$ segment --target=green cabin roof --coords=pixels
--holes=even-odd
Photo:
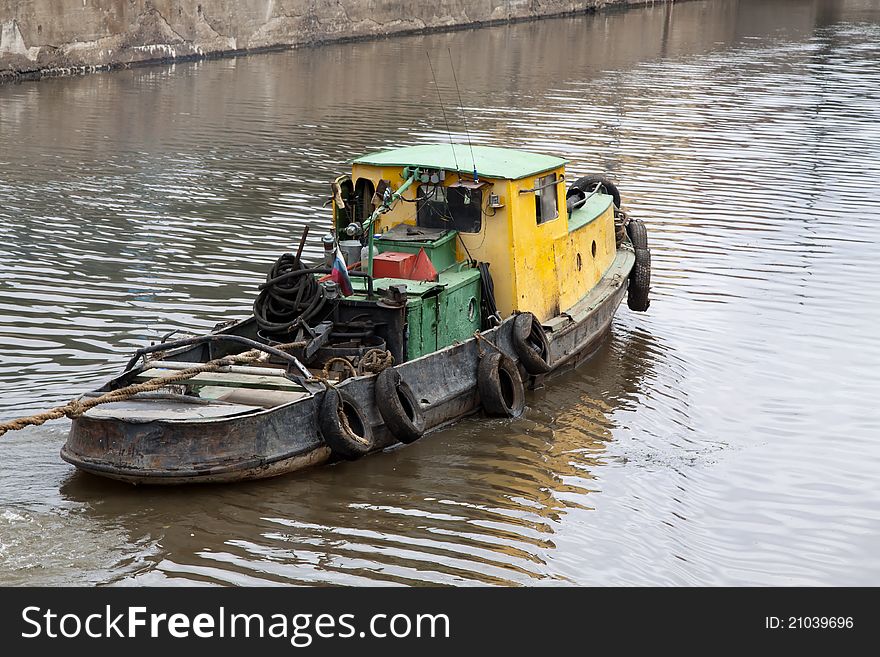
[[[380,166],[410,166],[473,173],[475,163],[478,175],[490,178],[519,179],[563,166],[567,161],[558,157],[511,149],[481,146],[472,146],[473,158],[471,152],[471,147],[465,144],[434,144],[401,148],[377,152],[362,156],[353,160],[353,164]]]

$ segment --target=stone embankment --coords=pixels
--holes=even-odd
[[[447,0],[419,3],[401,0],[149,0],[0,0],[0,80],[75,74],[160,61],[189,59],[295,47],[327,41],[370,38],[396,34],[438,30],[600,10],[646,3],[642,0]]]

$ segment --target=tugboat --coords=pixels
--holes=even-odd
[[[644,224],[622,211],[619,190],[604,177],[583,177],[567,185],[564,158],[509,149],[447,144],[414,146],[369,154],[353,160],[351,173],[332,182],[332,232],[322,238],[325,256],[322,266],[311,267],[300,260],[306,232],[296,254],[282,254],[260,287],[251,318],[222,324],[206,335],[167,341],[137,350],[122,374],[79,401],[102,401],[74,418],[61,457],[83,471],[136,484],[172,484],[238,481],[276,476],[323,463],[356,459],[401,443],[414,443],[428,432],[479,410],[491,416],[518,417],[526,406],[526,389],[544,385],[552,376],[587,360],[605,335],[625,294],[632,310],[649,308],[650,256]]]

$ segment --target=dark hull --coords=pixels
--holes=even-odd
[[[316,417],[323,393],[319,392],[289,404],[246,415],[208,419],[131,421],[85,415],[74,420],[61,456],[66,461],[87,472],[136,484],[169,484],[230,482],[277,476],[330,461],[334,458],[321,436]],[[396,366],[421,404],[429,430],[439,428],[480,409],[476,374],[481,351],[491,348],[475,338]],[[603,278],[578,304],[544,324],[549,338],[552,369],[547,378],[570,369],[587,360],[600,344],[627,289],[627,278],[634,262],[633,251],[624,245]],[[338,385],[361,405],[376,437],[376,452],[396,443],[386,428],[374,402],[374,375],[349,379]],[[481,335],[516,361],[511,335],[512,319]]]

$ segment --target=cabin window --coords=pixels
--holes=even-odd
[[[417,222],[419,226],[429,228],[445,228],[467,233],[476,233],[481,230],[482,218],[482,190],[465,187],[423,184],[419,187],[417,195]]]
[[[536,179],[535,192],[536,214],[537,224],[541,224],[552,220],[558,218],[557,189],[557,180],[556,173],[552,173]]]

